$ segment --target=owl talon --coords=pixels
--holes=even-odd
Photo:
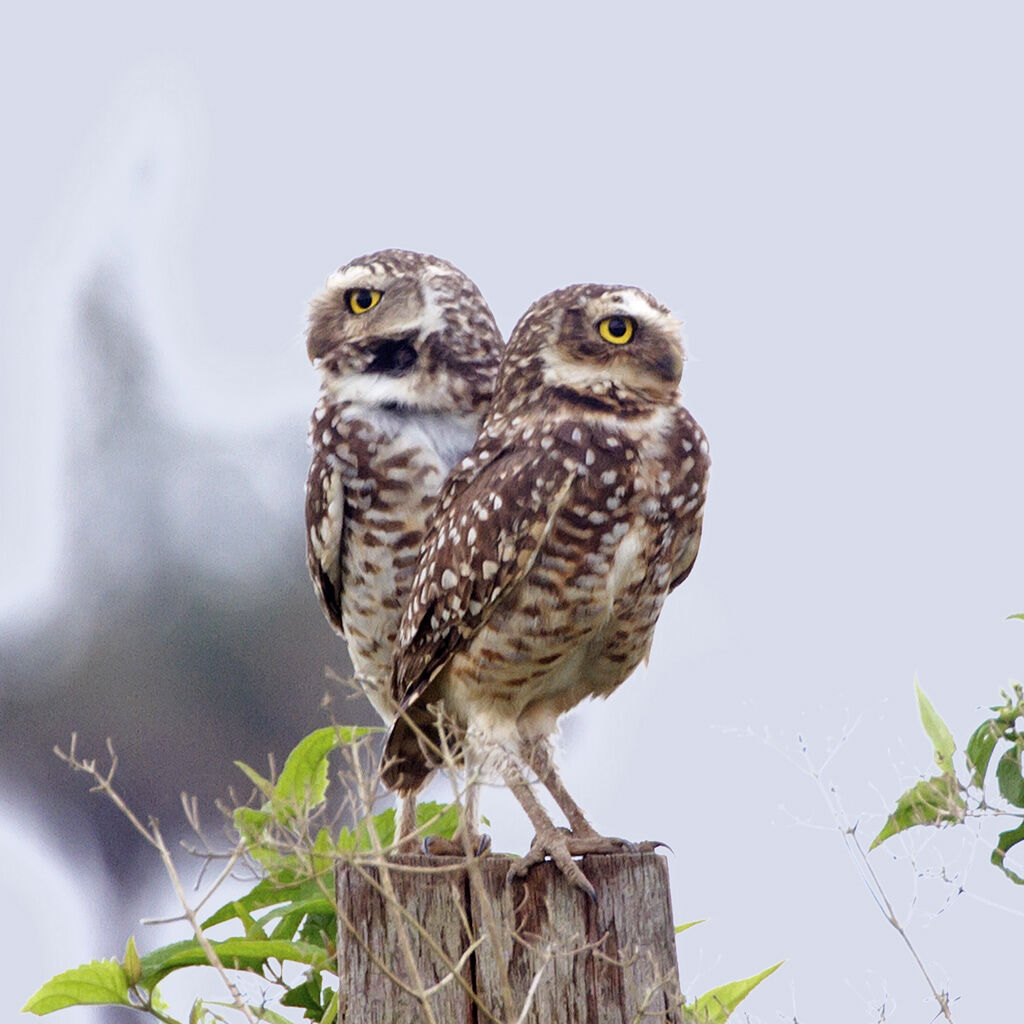
[[[640,853],[652,853],[660,848],[664,848],[674,853],[673,848],[667,843],[660,841],[643,841],[635,844],[636,851]]]

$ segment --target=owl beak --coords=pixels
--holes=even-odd
[[[649,364],[655,375],[669,383],[678,384],[681,379],[683,363],[681,354],[675,348],[668,348],[659,354],[655,359],[651,360]]]
[[[414,343],[418,335],[414,333],[397,337],[374,339],[371,350],[372,360],[363,372],[386,374],[390,376],[401,376],[409,372],[418,359],[418,352]]]

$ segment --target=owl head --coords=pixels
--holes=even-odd
[[[306,348],[311,361],[321,374],[323,388],[334,401],[427,411],[478,412],[489,399],[503,345],[494,317],[475,284],[452,264],[435,256],[391,248],[358,258],[331,274],[324,288],[311,302]]]
[[[544,389],[582,404],[604,407],[622,402],[663,403],[675,396],[681,377],[684,357],[679,322],[650,295],[636,287],[580,284],[552,292],[535,302],[519,321],[511,334],[495,400],[517,406]]]

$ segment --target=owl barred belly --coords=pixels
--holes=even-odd
[[[452,465],[452,453],[468,451],[477,427],[471,416],[452,423],[424,425],[421,413],[378,413],[352,407],[327,413],[331,426],[324,428],[324,436],[331,432],[333,443],[324,444],[326,472],[338,475],[336,487],[345,493],[339,549],[340,620],[355,672],[365,680],[387,680],[404,600],[410,587],[420,545],[439,490]],[[387,697],[387,688],[379,683],[380,699],[371,698],[388,722],[396,710]],[[328,512],[316,532],[320,538],[337,532]]]

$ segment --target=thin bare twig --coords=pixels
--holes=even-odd
[[[77,755],[77,733],[72,733],[69,749],[66,753],[58,747],[54,748],[56,755],[76,771],[82,771],[95,780],[92,791],[100,792],[110,799],[147,843],[157,850],[183,909],[184,915],[210,964],[217,971],[231,996],[234,1007],[251,1024],[257,1024],[256,1019],[217,954],[201,926],[195,910],[191,907],[170,854],[165,844],[156,819],[150,817],[148,827],[141,822],[112,785],[118,762],[111,740],[107,739],[107,748],[111,761],[109,770],[104,775],[97,767],[95,759],[80,759]]]
[[[941,1014],[948,1022],[953,1023],[948,994],[938,990],[908,934],[900,922],[891,903],[856,834],[856,825],[851,825],[838,801],[833,799],[833,791],[826,786],[820,771],[812,765],[806,746],[801,739],[801,749],[806,765],[806,771],[814,781],[831,813],[850,857],[873,899],[885,918],[900,936],[918,967],[940,1009]]]

